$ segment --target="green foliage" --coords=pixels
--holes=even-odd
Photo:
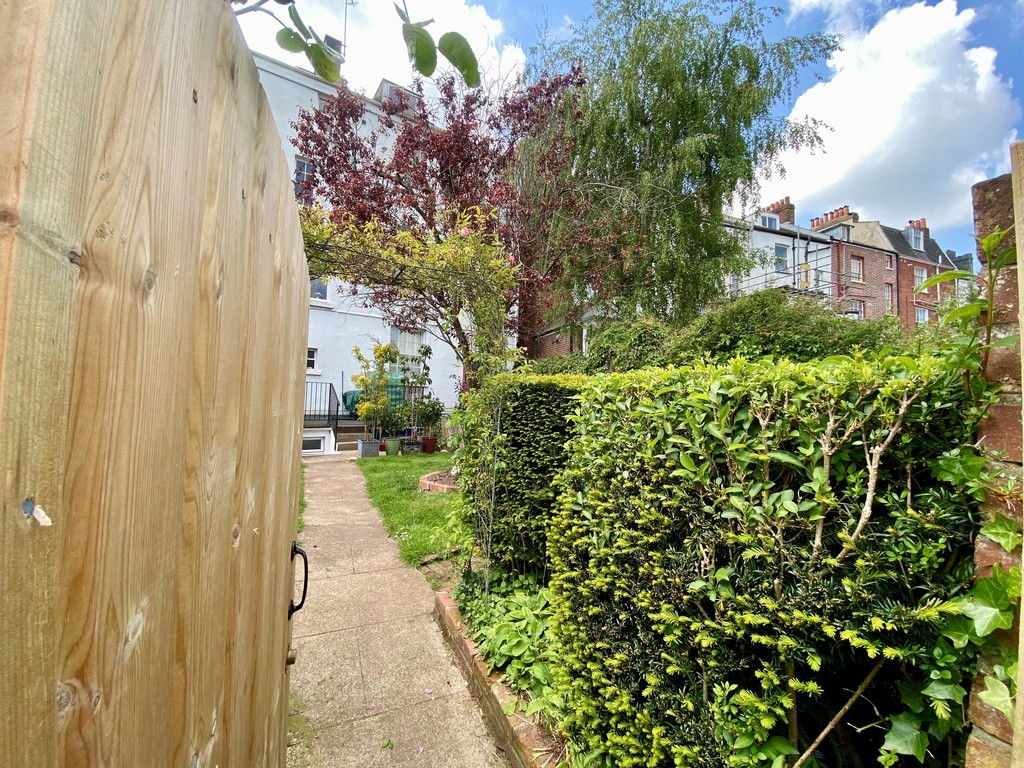
[[[705,356],[723,362],[734,356],[742,356],[751,359],[768,356],[799,362],[823,358],[832,355],[848,355],[859,349],[865,352],[877,351],[887,346],[899,347],[903,342],[898,322],[894,319],[863,321],[839,317],[833,312],[810,299],[790,299],[780,290],[764,290],[727,301],[714,307],[682,332],[671,345],[668,357],[673,363],[682,364]]]
[[[590,335],[586,356],[587,360],[586,373],[608,372],[624,372],[647,367],[665,366],[666,362],[665,348],[673,332],[669,326],[654,318],[642,317],[632,321],[620,321],[609,324]]]
[[[391,406],[388,388],[390,380],[390,366],[399,360],[398,348],[391,344],[381,344],[377,342],[374,346],[372,358],[367,358],[357,345],[353,349],[353,354],[360,366],[360,372],[352,376],[353,385],[362,391],[356,407],[357,416],[365,423],[364,436],[368,439],[374,439],[378,434],[378,429],[382,426],[381,421]]]
[[[721,295],[726,275],[744,270],[749,261],[740,239],[726,224],[724,209],[733,198],[752,191],[758,167],[770,166],[784,148],[815,143],[815,125],[798,125],[777,118],[777,108],[790,94],[804,68],[825,60],[836,47],[836,39],[820,34],[768,39],[765,31],[774,24],[776,11],[751,0],[596,0],[593,16],[550,54],[548,64],[554,69],[580,65],[586,81],[578,108],[573,110],[566,145],[572,153],[567,184],[578,209],[549,223],[564,235],[562,274],[573,296],[587,296],[588,305],[612,304],[624,318],[640,312],[676,322],[691,320],[700,308]]]
[[[508,685],[515,692],[527,695],[530,700],[524,711],[529,715],[540,710],[549,716],[556,715],[562,701],[554,691],[551,665],[555,659],[550,624],[552,615],[550,590],[538,584],[535,578],[492,573],[487,590],[480,575],[469,572],[456,590],[455,595],[490,671],[501,670]]]
[[[575,406],[573,399],[586,379],[578,376],[546,376],[504,374],[488,378],[481,387],[467,394],[462,422],[463,444],[455,460],[460,469],[460,487],[465,520],[478,531],[478,544],[488,547],[492,564],[519,573],[546,571],[546,529],[554,498],[553,479],[564,463],[564,446],[569,434],[567,416]]]
[[[587,370],[587,358],[581,352],[574,352],[568,355],[562,355],[529,361],[534,374],[541,375],[584,374]]]
[[[942,743],[962,728],[965,694],[978,654],[996,627],[1007,626],[1021,575],[996,573],[972,588],[972,538],[986,479],[983,459],[968,447],[988,396],[978,385],[966,392],[960,365],[936,357],[867,359],[834,357],[812,364],[742,361],[596,377],[583,387],[548,538],[556,644],[555,691],[566,699],[563,722],[578,766],[782,766],[788,754],[805,751],[862,680],[871,685],[849,714],[862,723],[884,719],[888,727],[861,733],[857,746],[894,763],[898,754],[947,753]],[[883,674],[868,677],[880,661]]]

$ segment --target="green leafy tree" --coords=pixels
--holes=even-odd
[[[800,73],[835,50],[836,38],[822,34],[792,36],[771,42],[765,32],[779,11],[764,9],[752,0],[596,0],[592,17],[565,43],[547,53],[549,69],[580,65],[587,84],[577,107],[564,113],[570,125],[568,145],[572,152],[565,184],[580,205],[559,222],[562,236],[561,303],[571,308],[586,304],[612,304],[624,318],[640,312],[683,323],[721,293],[726,275],[743,270],[748,262],[741,243],[726,225],[725,210],[731,201],[753,192],[758,169],[775,164],[782,149],[816,143],[818,125],[813,121],[796,124],[773,114],[790,95]]]

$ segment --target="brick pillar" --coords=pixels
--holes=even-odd
[[[987,375],[990,382],[1001,387],[1000,399],[979,427],[979,437],[985,450],[1002,452],[1002,457],[993,468],[1002,476],[1021,478],[1024,474],[1021,383],[1021,352],[1019,344],[1012,348],[994,348],[990,354]],[[967,745],[966,768],[1008,768],[1012,765],[1024,764],[1014,761],[1014,729],[1003,714],[978,699],[977,691],[984,689],[984,676],[995,660],[984,658],[979,661],[979,674],[973,685],[969,713],[973,728]],[[1024,169],[1015,162],[1014,173],[974,185],[972,192],[976,236],[979,240],[997,227],[1005,229],[1014,224],[1014,202],[1018,207],[1017,222],[1024,216]],[[1002,270],[993,292],[992,301],[995,338],[1019,333],[1019,299],[1018,272],[1016,263]],[[1021,552],[1008,553],[987,537],[978,536],[974,558],[978,577],[990,575],[994,564],[999,563],[1005,571],[1021,564]],[[986,523],[998,512],[1024,523],[1020,499],[1010,500],[992,495],[982,507]],[[1015,647],[1021,642],[1013,630],[1003,634],[999,641]],[[1016,761],[1024,759],[1023,738],[1018,739]],[[1024,143],[1013,147],[1015,161],[1019,155],[1024,160]],[[1023,706],[1017,705],[1017,722],[1019,728]],[[1018,248],[1018,261],[1023,262]],[[1014,187],[1018,190],[1015,201]]]

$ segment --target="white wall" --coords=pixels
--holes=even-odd
[[[747,222],[747,230],[740,232],[747,241],[748,251],[764,262],[743,275],[738,276],[738,281],[730,280],[727,286],[727,295],[732,295],[738,287],[738,294],[746,294],[772,287],[785,287],[814,294],[832,295],[832,283],[831,249],[827,242],[818,242],[822,237],[805,229],[783,224],[776,230],[756,226],[752,227]],[[775,267],[775,249],[777,245],[787,247],[787,269],[779,272]]]
[[[360,306],[358,301],[339,289],[340,281],[329,281],[326,300],[310,299],[308,347],[317,349],[317,372],[307,372],[307,381],[332,382],[340,397],[345,390],[355,389],[351,377],[359,368],[351,349],[358,344],[365,356],[371,356],[373,345],[378,341],[385,343],[391,340],[391,326],[384,322],[379,312]],[[276,125],[282,138],[282,147],[290,167],[294,170],[295,149],[291,142],[295,132],[290,124],[298,118],[299,108],[318,108],[321,95],[334,95],[336,87],[303,70],[281,63],[260,54],[253,53],[261,83],[267,95]],[[462,381],[462,370],[451,348],[430,336],[428,328],[424,341],[432,347],[433,355],[429,362],[433,384],[430,390],[450,408],[457,404],[457,387]],[[366,124],[362,130],[368,132],[374,128],[379,117],[379,108],[374,102],[367,100]]]

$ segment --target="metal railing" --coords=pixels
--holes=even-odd
[[[341,403],[334,385],[328,382],[306,382],[304,412],[304,426],[323,426],[336,427],[341,416]]]

